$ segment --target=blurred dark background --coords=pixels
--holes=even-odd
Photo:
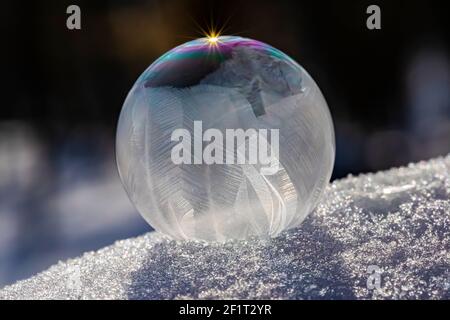
[[[299,62],[315,79],[327,99],[335,124],[337,153],[333,179],[362,172],[375,171],[447,154],[450,149],[449,48],[450,12],[441,1],[200,1],[148,0],[119,1],[29,1],[3,0],[0,23],[3,37],[1,54],[2,96],[0,112],[0,287],[43,270],[53,263],[109,244],[118,239],[138,235],[150,229],[131,205],[118,179],[114,157],[115,128],[124,98],[140,73],[159,56],[176,45],[200,36],[199,27],[207,28],[211,20],[219,27],[225,26],[225,34],[235,34],[263,41],[283,51]],[[372,3],[381,7],[382,30],[366,29],[366,9]],[[68,30],[66,9],[71,3],[81,7],[81,30]]]

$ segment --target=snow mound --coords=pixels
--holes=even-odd
[[[138,238],[123,240],[96,252],[85,253],[82,257],[62,262],[35,276],[0,290],[0,299],[220,299],[224,298],[265,299],[450,299],[450,160],[449,156],[382,172],[346,178],[331,184],[318,208],[297,228],[285,232],[275,239],[234,241],[222,244],[193,241],[176,242],[156,233],[149,233]]]

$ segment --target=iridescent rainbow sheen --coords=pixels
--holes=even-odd
[[[296,64],[290,57],[278,50],[264,43],[251,39],[233,36],[220,36],[217,41],[213,43],[207,38],[200,38],[186,43],[176,47],[163,55],[152,64],[141,76],[144,81],[146,87],[172,86],[177,87],[182,87],[194,85],[202,78],[203,74],[208,74],[215,70],[226,60],[231,58],[233,50],[238,47],[244,47],[259,51],[269,56],[286,61],[290,64]],[[178,70],[172,74],[170,70]],[[180,81],[180,73],[182,79],[187,81]]]

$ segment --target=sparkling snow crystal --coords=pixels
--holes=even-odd
[[[86,253],[83,257],[60,263],[33,277],[0,290],[0,299],[178,299],[191,298],[200,299],[235,298],[264,299],[355,298],[396,299],[401,298],[450,299],[450,156],[387,171],[343,179],[330,185],[322,202],[300,227],[283,233],[275,239],[264,240],[232,241],[224,244],[193,241],[176,242],[153,232],[134,239],[124,240],[96,252]]]

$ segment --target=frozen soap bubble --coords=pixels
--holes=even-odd
[[[327,104],[317,85],[304,69],[284,53],[266,44],[251,39],[227,36],[216,39],[204,38],[188,42],[169,51],[152,64],[138,79],[127,96],[120,115],[117,132],[117,159],[120,176],[130,198],[143,217],[158,231],[177,239],[193,238],[211,240],[243,239],[253,235],[264,237],[274,237],[282,231],[299,225],[318,202],[330,178],[335,157],[334,131]]]

